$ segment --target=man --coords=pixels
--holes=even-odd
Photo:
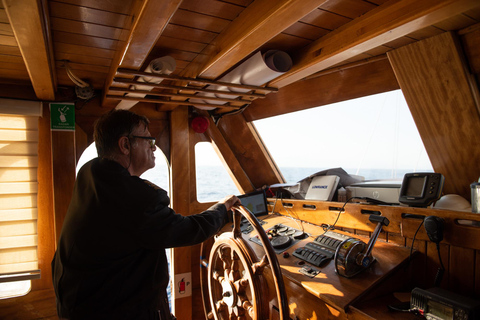
[[[169,207],[169,200],[166,191],[139,177],[143,172],[155,166],[155,141],[148,129],[148,119],[126,110],[113,110],[100,118],[95,127],[94,135],[98,157],[85,164],[78,173],[71,202],[63,226],[56,253],[52,262],[53,282],[56,294],[58,315],[62,319],[147,319],[171,319],[166,293],[169,278],[165,248],[193,245],[204,241],[219,231],[227,221],[227,212],[241,201],[235,196],[227,197],[204,212],[189,216],[178,215]]]

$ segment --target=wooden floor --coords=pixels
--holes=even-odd
[[[0,320],[28,320],[39,319],[58,320],[56,313],[55,295],[53,289],[44,290],[34,291],[22,297],[0,300]]]

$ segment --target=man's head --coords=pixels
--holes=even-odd
[[[132,175],[140,175],[145,171],[155,166],[153,153],[155,146],[151,144],[154,140],[151,135],[148,129],[149,120],[146,117],[138,115],[128,110],[112,110],[101,117],[95,124],[94,137],[97,150],[98,156],[102,158],[106,158],[117,161],[130,171]]]

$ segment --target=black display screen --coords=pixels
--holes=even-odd
[[[407,184],[406,195],[408,197],[423,197],[426,182],[427,178],[426,176],[420,176],[418,177],[409,177]]]

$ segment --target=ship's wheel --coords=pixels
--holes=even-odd
[[[207,272],[208,292],[206,286],[205,279],[201,279],[205,305],[209,299],[211,311],[206,315],[210,319],[221,320],[246,319],[259,320],[268,319],[268,285],[263,275],[264,268],[270,264],[277,297],[280,319],[289,319],[288,303],[280,267],[273,248],[264,230],[254,215],[242,206],[234,207],[234,217],[233,230],[216,236],[209,255]],[[251,247],[242,237],[240,222],[242,215],[248,220],[257,232],[259,236],[265,251],[263,258],[259,260]],[[204,296],[208,293],[208,299]]]

